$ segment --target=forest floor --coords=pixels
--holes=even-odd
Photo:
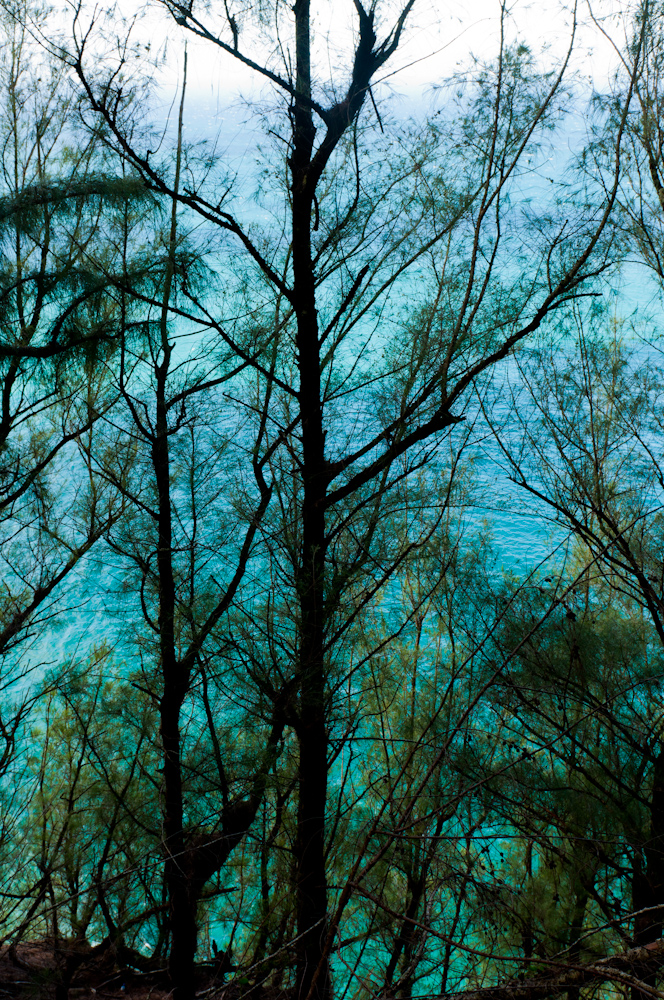
[[[92,949],[89,945],[77,946],[61,941],[56,949],[52,940],[21,943],[12,950],[9,946],[0,947],[0,1000],[128,1000],[169,1000],[171,995],[164,968],[147,973],[119,963],[117,952],[108,947]],[[224,984],[225,977],[218,960],[196,965],[196,990],[201,1000],[288,1000],[288,991],[259,984],[252,987],[235,983]]]
[[[55,953],[52,942],[37,943],[33,942],[19,945],[13,954],[7,946],[0,949],[0,1000],[10,997],[22,1000],[117,1000],[167,1000],[169,992],[162,975],[140,973],[136,970],[120,968],[108,952],[101,956],[75,955],[76,969],[70,968],[68,976],[66,967],[67,955]],[[75,953],[69,953],[70,962]]]

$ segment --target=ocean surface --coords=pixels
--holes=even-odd
[[[543,503],[534,502],[532,496],[510,480],[509,468],[496,441],[485,427],[476,435],[474,471],[478,488],[463,517],[471,529],[490,533],[496,552],[496,564],[500,570],[521,577],[540,567],[562,559],[568,533],[552,520],[550,509]],[[242,195],[233,200],[250,223],[268,226],[273,224],[255,197],[260,185],[261,147],[267,142],[259,114],[240,100],[224,105],[211,96],[188,95],[183,138],[194,147],[194,156],[207,157],[213,152]],[[101,544],[80,568],[79,583],[73,589],[85,595],[80,602],[73,601],[65,625],[35,644],[31,656],[52,661],[66,657],[76,658],[89,648],[90,639],[114,641],[114,600],[110,595],[115,559]],[[553,176],[562,176],[582,147],[588,130],[582,116],[572,113],[567,130],[520,179],[517,192],[522,199],[539,202],[551,198]],[[605,294],[611,298],[615,314],[635,320],[640,314],[652,322],[659,309],[655,288],[636,264],[624,268],[617,287],[606,286]],[[176,136],[177,101],[153,107],[154,127],[163,130],[165,145]],[[398,102],[402,113],[414,121],[425,112],[425,100],[412,97]],[[506,377],[512,377],[509,361],[501,363]]]

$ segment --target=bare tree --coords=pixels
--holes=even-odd
[[[371,86],[397,51],[414,4],[408,1],[395,15],[354,4],[354,37],[342,75],[329,79],[316,64],[310,0],[268,11],[204,13],[170,1],[163,5],[178,25],[215,48],[221,58],[247,66],[275,89],[268,122],[272,138],[264,195],[280,224],[265,231],[244,221],[240,189],[217,184],[214,172],[196,176],[190,161],[186,183],[176,180],[130,127],[131,108],[123,80],[133,58],[127,41],[118,64],[92,68],[89,57],[95,27],[78,8],[67,59],[79,82],[93,131],[103,122],[110,145],[148,187],[205,224],[235,261],[232,270],[213,260],[226,294],[200,294],[171,264],[168,279],[178,291],[177,316],[205,325],[228,354],[228,386],[254,426],[247,439],[247,469],[253,469],[255,500],[239,561],[228,564],[228,587],[184,656],[173,655],[172,499],[167,484],[168,411],[162,385],[173,355],[165,328],[153,355],[158,404],[153,423],[133,407],[153,445],[154,473],[163,485],[157,502],[159,588],[156,626],[162,642],[161,734],[165,756],[165,817],[172,912],[170,974],[177,999],[190,996],[196,943],[195,920],[176,920],[189,890],[176,858],[184,852],[178,772],[182,738],[177,721],[202,642],[233,602],[254,540],[260,539],[265,588],[261,602],[236,604],[245,633],[263,641],[237,649],[238,661],[270,707],[275,742],[286,725],[297,742],[297,811],[295,840],[296,992],[300,1000],[331,995],[330,955],[339,917],[330,918],[327,836],[334,833],[327,782],[337,740],[340,691],[359,668],[348,666],[355,628],[410,554],[428,543],[446,514],[468,432],[461,426],[473,384],[612,264],[611,240],[603,239],[619,186],[619,149],[632,96],[633,78],[620,109],[613,168],[605,197],[570,226],[566,206],[521,216],[508,201],[528,153],[556,118],[570,53],[552,74],[539,74],[528,50],[506,41],[504,9],[496,62],[480,69],[472,86],[419,136],[389,132],[375,108]],[[244,37],[268,40],[264,57],[247,55]],[[355,880],[339,896],[338,915],[354,891]],[[433,476],[442,476],[443,489],[432,489]],[[246,389],[251,372],[256,395]]]

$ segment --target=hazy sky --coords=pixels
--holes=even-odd
[[[490,58],[497,50],[500,26],[500,4],[494,0],[419,0],[412,14],[400,49],[381,76],[389,76],[389,87],[409,96],[422,94],[433,84],[450,75],[458,64],[466,64],[471,54],[481,59]],[[567,47],[572,19],[570,3],[561,3],[556,0],[532,0],[511,5],[507,26],[508,34],[525,40],[537,51],[547,46],[546,63],[555,64]],[[253,73],[219,51],[214,45],[197,41],[188,35],[189,60],[188,87],[191,94],[218,99],[224,103],[239,91],[249,96],[260,82]],[[355,21],[352,0],[322,0],[314,5],[314,26],[319,40],[317,68],[323,77],[333,74],[339,79],[343,68],[348,66],[348,52]],[[184,32],[170,21],[157,0],[142,5],[133,0],[122,0],[122,9],[127,16],[140,15],[134,29],[136,39],[151,44],[153,53],[166,43],[167,56],[160,77],[165,87],[173,86],[181,69]],[[583,0],[578,6],[577,66],[601,86],[615,60],[611,47],[592,23],[587,2]],[[593,6],[593,12],[619,41],[625,36],[620,4],[612,0],[598,0]],[[249,55],[259,57],[258,43],[243,33],[240,46],[246,46]],[[398,0],[386,0],[378,9],[397,12]],[[390,24],[389,13],[383,23]]]
[[[145,70],[146,58],[159,60],[153,101],[144,113],[161,128],[168,119],[174,127],[177,97],[181,83],[185,38],[188,52],[186,136],[189,141],[206,138],[241,172],[255,160],[256,145],[261,139],[260,121],[254,112],[275,101],[272,85],[211,43],[199,40],[175,23],[158,0],[120,0],[113,6],[94,0],[84,0],[78,23],[79,35],[97,18],[89,45],[88,72],[93,71],[103,55],[111,65],[117,64],[118,40],[126,37],[129,24],[139,60],[139,73]],[[498,0],[417,0],[398,51],[381,72],[372,89],[379,106],[389,98],[390,113],[397,118],[420,117],[435,99],[434,88],[475,59],[493,60],[499,48],[501,6]],[[622,48],[629,18],[617,0],[578,0],[577,31],[573,67],[589,84],[603,89],[617,60],[615,51],[593,21],[593,16]],[[539,56],[541,69],[557,70],[569,46],[572,21],[572,0],[515,0],[504,23],[508,39],[527,42]],[[342,89],[349,76],[357,19],[353,0],[313,0],[314,78],[322,86],[334,82]],[[278,62],[274,31],[261,38],[251,34],[249,15],[241,22],[240,49],[260,63],[272,48],[272,67],[283,73],[283,61]],[[378,0],[378,37],[384,38],[400,9],[403,0]],[[204,12],[206,6],[223,14],[222,0],[194,0],[194,12],[214,31],[216,22]],[[566,142],[574,147],[586,131],[583,117],[570,115]],[[49,16],[46,30],[62,30],[64,44],[71,35],[71,6],[68,17]],[[260,0],[228,0],[232,11],[256,6]],[[228,26],[217,20],[218,30],[230,41]],[[286,48],[290,41],[287,20],[282,42]],[[278,0],[287,13],[291,0]],[[79,0],[61,0],[74,6]],[[273,0],[261,0],[266,8]]]

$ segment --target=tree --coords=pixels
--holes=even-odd
[[[199,11],[170,1],[162,5],[180,27],[215,47],[221,58],[248,66],[277,94],[267,117],[272,143],[262,180],[264,198],[278,224],[264,231],[244,221],[240,192],[189,161],[187,183],[177,182],[132,126],[130,86],[133,53],[125,39],[119,63],[90,65],[95,25],[77,7],[73,37],[64,56],[79,82],[92,132],[103,126],[108,143],[151,191],[173,203],[173,234],[177,208],[209,229],[206,257],[216,269],[225,294],[200,294],[171,262],[166,283],[178,297],[176,316],[203,324],[218,337],[229,359],[228,388],[245,412],[246,482],[241,479],[248,546],[225,565],[226,580],[246,579],[251,555],[253,591],[226,586],[212,616],[215,628],[232,622],[212,661],[227,655],[244,669],[240,682],[273,721],[275,748],[285,726],[297,744],[294,890],[296,902],[296,993],[301,1000],[331,996],[330,955],[341,918],[362,877],[364,851],[375,844],[375,824],[348,864],[351,873],[332,906],[329,883],[330,779],[338,747],[350,742],[370,650],[357,663],[351,653],[358,627],[410,556],[428,544],[444,521],[455,486],[455,473],[470,433],[462,424],[474,383],[612,264],[612,244],[603,237],[619,186],[619,150],[630,105],[633,79],[620,110],[613,175],[605,197],[570,226],[566,206],[547,205],[525,217],[509,204],[528,154],[558,119],[569,53],[555,72],[540,74],[528,48],[508,43],[503,9],[500,48],[494,63],[480,68],[472,85],[418,136],[389,129],[374,108],[371,85],[397,51],[413,7],[411,0],[389,22],[387,13],[355,3],[353,41],[342,78],[326,79],[317,55],[310,0],[298,0],[291,12],[278,5],[252,13]],[[170,973],[176,999],[190,996],[196,943],[195,918],[179,919],[194,881],[175,860],[186,848],[177,789],[182,742],[179,719],[195,661],[173,657],[172,498],[167,488],[168,457],[155,458],[171,432],[164,422],[150,429],[160,493],[158,631],[162,638],[159,699],[165,768],[165,818],[171,918]],[[168,372],[173,350],[164,332],[152,355],[157,387]],[[254,35],[280,43],[257,58],[247,56],[243,39]],[[396,829],[408,823],[423,789],[398,805]],[[395,635],[418,610],[396,612],[390,627]],[[341,710],[345,685],[355,708]],[[197,656],[212,627],[192,646]]]
[[[555,677],[568,634],[547,646],[546,624],[560,595],[543,601],[540,617],[495,638],[504,615],[495,582],[476,605],[462,567],[456,510],[465,486],[461,466],[473,439],[471,389],[524,338],[584,288],[613,259],[606,223],[620,188],[617,166],[600,207],[587,203],[574,235],[554,204],[524,220],[507,201],[518,190],[520,165],[542,129],[555,123],[563,78],[538,75],[529,51],[503,42],[498,58],[419,136],[374,119],[368,101],[372,79],[397,48],[410,6],[378,42],[377,12],[357,6],[358,36],[344,99],[336,102],[311,75],[309,7],[299,4],[292,23],[294,72],[252,64],[288,96],[268,122],[289,150],[281,171],[264,175],[265,205],[280,205],[283,223],[262,233],[237,221],[243,200],[182,142],[182,123],[172,159],[142,148],[120,71],[88,73],[89,33],[76,37],[71,64],[84,90],[83,112],[94,136],[121,154],[129,181],[118,182],[119,212],[105,217],[111,250],[76,242],[72,265],[85,295],[45,339],[19,348],[35,362],[75,356],[85,375],[71,392],[86,418],[56,453],[75,443],[94,508],[101,491],[114,502],[113,515],[97,523],[127,594],[128,629],[117,638],[132,667],[123,667],[160,716],[159,740],[143,737],[127,751],[130,781],[108,764],[102,697],[59,684],[66,707],[45,736],[48,747],[63,733],[71,745],[61,808],[55,775],[43,757],[39,769],[44,874],[22,912],[22,933],[50,892],[55,938],[101,929],[119,953],[135,928],[153,925],[155,956],[168,950],[171,982],[180,997],[191,991],[201,911],[236,915],[220,968],[232,969],[231,946],[253,953],[249,964],[285,975],[283,955],[295,951],[295,988],[300,997],[330,995],[333,964],[367,989],[406,996],[438,974],[444,984],[550,961],[561,927],[531,905],[505,901],[491,823],[541,845],[512,852],[507,867],[532,896],[541,885],[532,859],[556,856],[554,881],[570,893],[570,918],[562,936],[578,959],[596,876],[574,879],[575,852],[554,854],[552,843],[572,830],[597,843],[574,811],[558,809],[554,832],[544,824],[547,772],[530,784],[511,754],[514,742],[509,663]],[[161,892],[145,884],[133,894],[108,887],[87,853],[92,840],[72,837],[82,815],[127,864],[136,817],[134,778],[163,795],[163,832],[143,830],[164,851]],[[108,203],[112,184],[90,172],[74,183],[38,183],[11,195],[7,217],[74,219],[78,241],[82,213]],[[495,903],[521,939],[518,962],[495,927],[480,967],[469,958],[480,947],[482,915]],[[163,216],[136,217],[125,195],[136,172],[158,196]],[[536,750],[567,735],[536,711],[527,717]],[[230,58],[244,60],[238,17],[227,11],[228,38],[209,36]],[[497,731],[479,741],[475,732],[503,687],[508,684]],[[91,326],[95,341],[114,340],[117,353],[80,361]],[[465,846],[450,890],[442,841]],[[592,799],[592,772],[570,769],[579,800]],[[367,181],[363,153],[370,147],[390,162]],[[86,382],[95,379],[109,406],[90,408]],[[79,958],[61,946],[63,991]],[[172,8],[185,27],[206,33],[191,10]],[[38,545],[54,534],[47,513],[40,513]],[[62,909],[66,883],[86,904]],[[619,109],[617,153],[629,108],[629,92]],[[591,696],[581,685],[569,697],[575,711]],[[80,774],[90,777],[91,808],[80,797]],[[533,634],[541,635],[539,658],[527,660]],[[525,789],[528,809],[515,819],[515,800]],[[229,901],[237,872],[242,903]],[[552,989],[550,977],[523,989]],[[127,885],[119,860],[113,884]],[[529,236],[537,231],[536,265]]]
[[[112,405],[114,397],[95,369],[95,357],[109,350],[121,322],[99,264],[114,209],[146,193],[137,180],[111,176],[96,136],[87,135],[84,143],[74,150],[72,127],[73,101],[61,66],[35,45],[16,12],[2,17],[3,54],[1,64],[2,189],[0,195],[0,532],[2,539],[2,599],[0,603],[0,643],[3,701],[0,717],[0,773],[10,767],[18,737],[35,693],[24,681],[47,655],[39,639],[81,562],[122,511],[122,500],[94,477],[84,462],[76,462],[78,440],[93,437],[98,416]]]
[[[575,309],[572,324],[563,326],[556,344],[540,345],[522,360],[513,393],[519,413],[517,434],[500,434],[511,477],[548,509],[552,520],[570,530],[601,575],[601,584],[589,577],[584,592],[619,595],[620,613],[634,631],[649,627],[654,631],[644,642],[644,660],[632,683],[660,687],[658,646],[662,641],[661,543],[661,464],[659,458],[661,376],[658,337],[645,332],[652,320],[640,302],[641,316],[629,322],[603,303],[591,310]],[[641,4],[623,46],[613,43],[620,62],[610,93],[597,98],[597,105],[608,111],[585,154],[585,163],[600,179],[610,168],[611,135],[615,133],[628,81],[634,81],[635,111],[629,120],[624,149],[623,179],[619,187],[615,224],[632,269],[637,266],[655,295],[661,282],[662,148],[658,111],[661,104],[661,5]],[[663,896],[661,789],[662,769],[661,719],[647,701],[637,706],[646,716],[636,728],[644,734],[629,751],[636,768],[630,783],[640,819],[621,834],[630,846],[615,868],[631,884],[622,892],[631,897],[631,944],[651,946],[662,935],[661,904]],[[633,996],[641,996],[657,983],[657,968],[651,965],[633,987]],[[616,779],[626,767],[613,760],[607,767]],[[620,729],[613,703],[604,709]]]
[[[112,419],[124,429],[126,441],[115,451],[90,449],[90,458],[101,476],[118,490],[130,509],[129,515],[106,535],[111,550],[122,559],[134,593],[138,594],[146,634],[139,635],[137,644],[144,662],[144,687],[158,707],[162,747],[164,887],[168,903],[169,966],[171,978],[179,990],[192,988],[198,912],[204,887],[220,869],[257,814],[268,774],[285,724],[281,712],[275,707],[250,779],[238,782],[231,761],[221,759],[219,731],[211,710],[209,648],[218,644],[218,628],[241,586],[271,491],[263,471],[272,449],[258,457],[265,435],[267,396],[253,447],[252,471],[258,497],[248,497],[249,519],[247,524],[233,512],[228,500],[228,461],[232,448],[221,421],[232,415],[217,392],[247,367],[244,359],[209,342],[197,345],[184,360],[180,357],[178,340],[192,337],[192,329],[172,333],[169,321],[172,308],[189,327],[199,318],[173,306],[176,273],[186,275],[186,296],[193,296],[195,256],[178,230],[177,201],[181,163],[182,104],[179,141],[175,159],[175,179],[170,218],[154,244],[150,273],[140,289],[149,346],[144,353],[136,353],[131,340],[121,340],[119,366],[109,365],[108,379],[116,382],[123,413],[115,412]],[[136,281],[119,282],[122,298],[138,295]],[[203,734],[191,741],[181,730],[203,725]],[[216,800],[211,817],[205,802],[212,792]],[[219,564],[220,551],[227,555],[232,568]],[[198,523],[216,520],[213,529],[201,530]],[[207,756],[201,757],[200,739],[206,740]],[[254,351],[250,339],[245,350]],[[248,447],[243,434],[242,452]],[[127,463],[127,446],[133,455]]]
[[[3,890],[3,937],[10,942],[15,962],[23,937],[40,940],[53,955],[56,996],[66,998],[76,976],[100,962],[110,980],[117,961],[150,970],[149,957],[144,955],[143,941],[159,929],[164,902],[152,888],[159,836],[159,815],[156,790],[141,779],[141,770],[150,769],[150,734],[154,726],[154,709],[145,699],[136,706],[136,682],[106,649],[97,649],[86,662],[71,665],[65,676],[55,677],[39,701],[39,719],[23,746],[29,755],[36,786],[20,821],[20,860],[12,858],[14,878]],[[123,684],[112,683],[110,675],[124,673]]]

